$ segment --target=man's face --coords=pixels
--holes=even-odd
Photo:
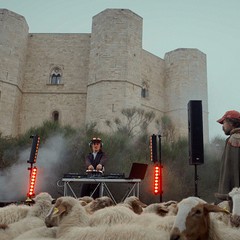
[[[94,142],[96,141],[94,141],[92,145],[92,148],[93,152],[98,152],[100,150],[101,146],[99,141]]]
[[[233,125],[227,120],[225,120],[224,119],[222,128],[225,134],[226,135],[230,135],[231,130],[233,129]]]

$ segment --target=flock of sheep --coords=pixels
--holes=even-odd
[[[95,200],[90,197],[85,197],[77,199],[69,196],[60,197],[55,200],[47,193],[44,192],[37,195],[34,199],[35,203],[31,206],[13,204],[0,208],[0,240],[25,240],[30,239],[40,240],[44,239],[75,240],[137,240],[223,240],[240,240],[240,188],[235,188],[227,195],[227,201],[222,201],[219,205],[209,204],[200,198],[194,197],[188,197],[179,202],[171,201],[160,203],[154,203],[147,206],[134,196],[128,197],[121,203],[115,205],[111,198],[106,196],[95,199]]]

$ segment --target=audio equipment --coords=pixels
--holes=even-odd
[[[203,134],[203,128],[202,107],[202,101],[198,100],[190,100],[188,103],[188,130],[189,150],[189,164],[192,165],[199,165],[204,163],[204,155]]]
[[[103,147],[103,143],[101,139],[102,138],[98,138],[94,137],[94,139],[93,137],[89,143],[89,147],[92,148],[92,146],[94,143],[95,142],[99,142],[100,144],[101,149]]]
[[[63,178],[70,179],[80,179],[95,178],[100,179],[98,178],[107,179],[125,179],[125,174],[123,173],[112,173],[105,175],[99,173],[99,174],[96,173],[92,174],[86,173],[88,174],[76,173],[65,173],[63,176]]]

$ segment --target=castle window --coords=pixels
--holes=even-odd
[[[52,114],[52,118],[54,122],[58,122],[59,120],[59,112],[58,111],[54,111]]]
[[[55,67],[51,72],[50,77],[50,84],[57,85],[62,83],[62,76],[61,69],[59,67]]]
[[[148,84],[147,86],[146,82],[143,82],[141,90],[141,96],[142,98],[146,98],[149,97]]]
[[[141,91],[141,95],[144,99],[146,96],[146,89],[144,88],[143,87]]]
[[[149,96],[148,89],[143,87],[141,90],[141,97],[143,98],[147,98]]]
[[[61,75],[59,74],[55,75],[57,74],[53,74],[51,78],[51,84],[60,84],[61,79]]]

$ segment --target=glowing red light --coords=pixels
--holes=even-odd
[[[38,168],[34,167],[30,169],[30,177],[29,186],[29,190],[27,196],[33,196],[35,195],[34,191],[36,180],[37,169]]]
[[[161,177],[161,167],[157,165],[155,166],[154,167],[154,187],[153,185],[154,189],[153,190],[156,195],[161,193],[162,192]]]

